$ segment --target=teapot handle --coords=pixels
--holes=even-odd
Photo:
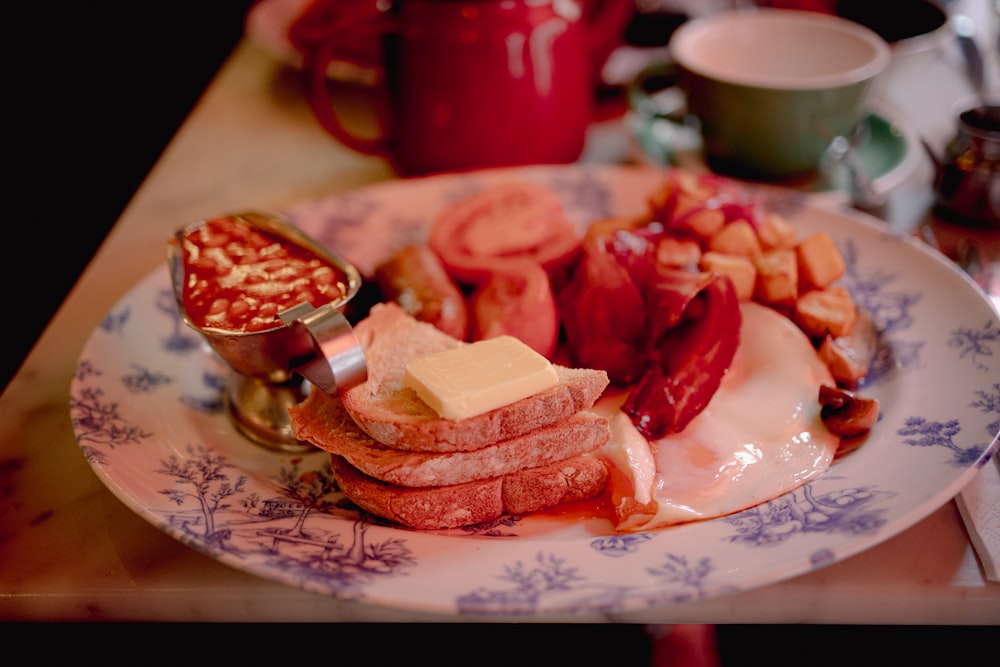
[[[611,53],[623,38],[626,27],[633,17],[636,11],[635,0],[580,0],[583,2],[588,30],[589,45],[595,68],[598,74]]]
[[[391,155],[392,149],[383,82],[378,81],[374,84],[379,133],[373,137],[364,137],[354,133],[344,125],[330,97],[329,88],[328,69],[336,54],[338,47],[337,34],[350,34],[352,39],[369,36],[375,41],[391,29],[389,21],[381,15],[364,14],[344,16],[331,31],[330,35],[316,48],[301,50],[303,83],[307,100],[316,118],[328,133],[352,150],[371,155],[386,156]],[[379,77],[384,77],[384,70],[379,72]]]

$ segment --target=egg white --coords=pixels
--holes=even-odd
[[[784,494],[821,475],[829,467],[840,441],[821,421],[818,391],[820,384],[834,382],[825,364],[819,359],[810,341],[789,319],[771,309],[752,302],[741,303],[741,340],[730,368],[709,404],[682,432],[648,442],[619,409],[624,396],[610,397],[599,406],[611,418],[612,436],[602,451],[632,484],[632,490],[618,490],[642,505],[655,504],[655,513],[631,516],[626,523],[628,530],[645,529],[731,514]]]

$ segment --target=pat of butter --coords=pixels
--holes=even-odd
[[[408,363],[405,370],[404,385],[414,390],[421,399],[442,417],[455,420],[465,419],[498,408],[557,385],[559,380],[554,367],[546,358],[513,336],[503,335],[417,358]]]

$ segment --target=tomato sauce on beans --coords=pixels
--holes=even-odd
[[[213,219],[186,231],[181,239],[184,267],[183,304],[189,318],[196,326],[235,332],[259,332],[283,326],[276,314],[306,301],[316,308],[346,295],[346,278],[339,269],[310,250],[280,236],[254,227],[237,217],[226,216]]]

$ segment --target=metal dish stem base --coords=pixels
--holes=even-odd
[[[237,429],[254,443],[272,451],[287,453],[306,453],[318,450],[311,444],[297,439],[294,434],[287,409],[305,399],[308,392],[308,383],[296,377],[284,383],[272,383],[232,371],[227,385],[226,400],[228,412]]]

